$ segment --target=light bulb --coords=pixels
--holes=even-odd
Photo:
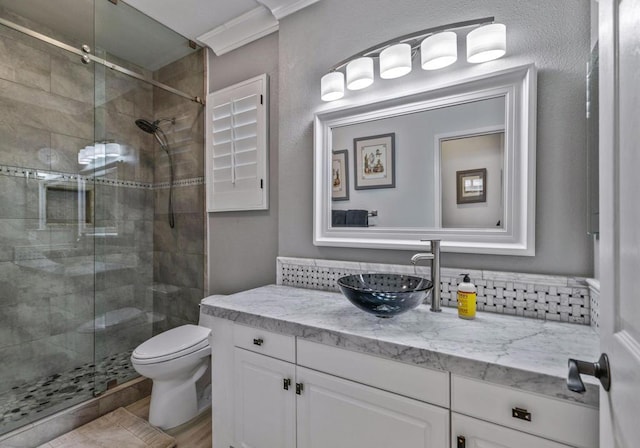
[[[373,68],[373,59],[369,57],[362,57],[352,61],[347,64],[346,70],[347,88],[350,90],[358,90],[363,89],[371,85],[374,79]]]
[[[95,149],[95,157],[98,158],[104,158],[105,156],[105,144],[103,143],[95,143],[94,147]]]
[[[335,71],[327,74],[322,77],[321,82],[321,99],[324,101],[334,101],[339,99],[344,96],[344,76],[342,72]]]
[[[506,27],[504,24],[494,23],[477,28],[471,31],[467,36],[467,60],[471,63],[480,63],[496,59],[502,57],[506,52]]]
[[[423,40],[421,44],[421,65],[424,70],[434,70],[443,68],[454,63],[457,59],[457,36],[455,32],[448,31],[432,35]]]
[[[403,76],[409,73],[412,69],[411,60],[411,46],[405,43],[401,43],[388,47],[380,53],[380,77],[384,79],[391,79]]]
[[[105,156],[108,157],[116,157],[120,156],[121,152],[120,151],[120,145],[116,143],[107,143],[105,146]]]

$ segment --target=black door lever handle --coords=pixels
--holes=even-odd
[[[584,393],[586,389],[580,375],[583,374],[593,376],[599,379],[605,391],[609,391],[611,382],[610,368],[608,358],[606,354],[601,354],[601,355],[598,361],[594,363],[572,359],[568,359],[568,369],[567,386],[572,392]]]

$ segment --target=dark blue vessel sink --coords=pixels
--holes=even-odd
[[[346,276],[339,279],[337,283],[341,291],[351,303],[362,310],[382,318],[388,318],[408,311],[420,305],[429,295],[433,287],[432,282],[420,277],[396,274],[378,273],[376,274],[359,274]]]

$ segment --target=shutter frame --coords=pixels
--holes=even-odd
[[[268,86],[269,80],[268,75],[264,74],[208,94],[206,105],[206,171],[206,195],[207,212],[218,212],[268,209]]]

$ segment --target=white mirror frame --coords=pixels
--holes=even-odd
[[[472,78],[397,98],[322,111],[314,116],[314,216],[313,243],[318,246],[413,250],[424,250],[425,246],[420,240],[440,239],[442,251],[450,252],[530,256],[535,255],[536,103],[536,67],[531,64]],[[332,128],[349,125],[500,96],[505,97],[504,206],[504,227],[497,229],[436,228],[331,227],[331,176]],[[426,167],[425,175],[434,175],[434,171]]]

